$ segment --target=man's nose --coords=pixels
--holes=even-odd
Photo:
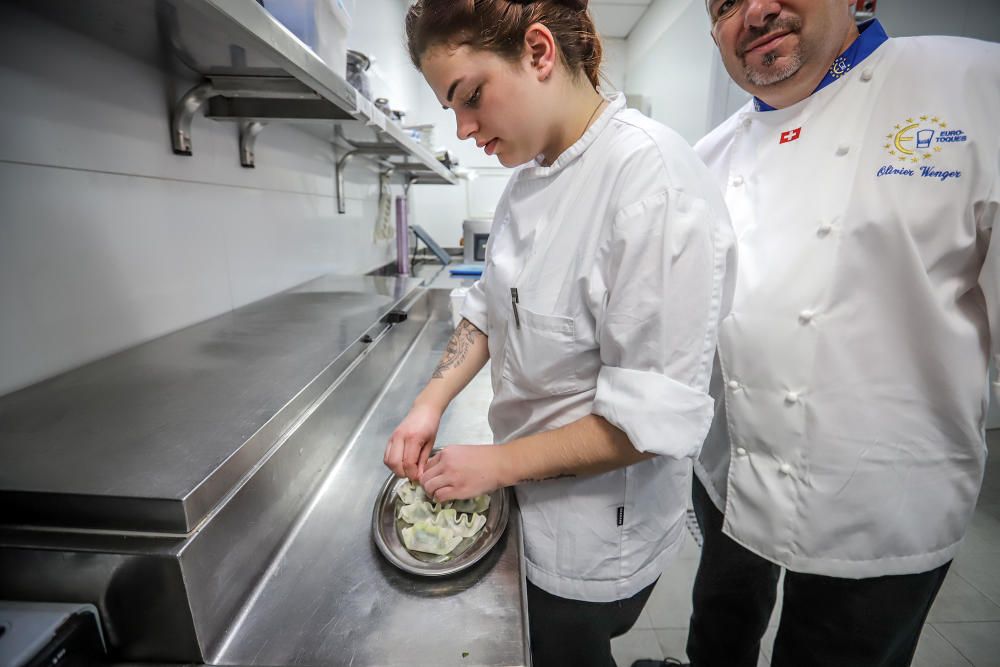
[[[744,16],[744,20],[746,28],[758,28],[765,25],[780,14],[782,7],[781,3],[776,0],[746,0],[746,4]]]

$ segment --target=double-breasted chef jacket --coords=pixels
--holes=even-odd
[[[889,39],[877,21],[866,26],[854,49],[861,57],[839,59],[827,84],[801,103],[777,111],[753,100],[695,147],[722,188],[738,239],[740,257],[734,306],[720,328],[719,368],[712,381],[718,413],[696,468],[715,504],[725,513],[724,532],[753,552],[792,571],[847,578],[860,578],[928,571],[952,560],[972,515],[984,470],[989,361],[1000,353],[1000,247],[991,238],[1000,210],[1000,45],[948,36]]]
[[[635,449],[661,456],[601,475],[521,483],[516,488],[524,529],[527,576],[538,587],[562,597],[600,603],[627,598],[654,582],[682,540],[691,464],[709,430],[714,406],[708,392],[719,321],[731,302],[734,250],[732,232],[721,194],[708,172],[685,141],[665,127],[624,106],[624,95],[616,96],[585,133],[549,167],[531,163],[514,173],[495,214],[482,278],[471,288],[460,314],[488,335],[494,396],[488,416],[497,443],[564,426],[590,414],[598,414],[626,433]]]

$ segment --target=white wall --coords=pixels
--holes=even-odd
[[[642,94],[650,100],[652,117],[672,128],[693,144],[709,130],[709,106],[712,93],[714,46],[709,33],[710,25],[702,0],[655,0],[626,40],[625,90],[630,94]]]
[[[290,126],[272,122],[258,138],[255,170],[239,167],[236,126],[196,117],[193,126],[194,157],[175,156],[171,153],[167,108],[193,80],[168,95],[168,79],[158,70],[78,34],[49,24],[16,6],[6,5],[0,28],[0,86],[7,92],[0,107],[0,258],[0,394],[254,301],[326,273],[361,274],[394,258],[393,242],[372,242],[377,200],[376,172],[362,160],[348,172],[347,215],[337,215],[333,184],[334,153],[329,146]]]
[[[624,91],[626,76],[628,53],[627,49],[628,45],[626,39],[602,37],[602,42],[604,50],[604,56],[602,66],[602,75],[608,81],[602,81],[602,88],[605,92]]]
[[[1000,0],[949,0],[945,3],[938,0],[878,0],[877,15],[891,36],[936,35],[955,35],[1000,42]]]

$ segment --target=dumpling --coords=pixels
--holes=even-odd
[[[468,500],[459,500],[451,501],[450,506],[459,512],[474,513],[480,513],[484,512],[489,508],[490,502],[490,494],[484,494]]]
[[[457,512],[472,513],[483,513],[490,507],[490,494],[484,494],[471,499],[448,501],[444,503],[433,503],[435,510],[454,508]],[[430,498],[426,494],[422,486],[413,482],[408,482],[398,486],[397,493],[404,505],[408,505],[425,501],[430,502]]]
[[[427,500],[401,505],[396,516],[409,524],[415,524],[421,521],[432,521],[441,509],[440,505],[433,504]]]
[[[408,550],[440,555],[449,555],[464,538],[472,537],[482,529],[486,522],[486,517],[482,514],[489,506],[490,495],[479,496],[474,499],[437,503],[430,500],[421,486],[412,482],[405,482],[396,487],[401,504],[397,512],[397,518],[410,525],[399,530],[404,544]]]
[[[486,523],[486,517],[478,513],[468,514],[459,514],[454,508],[441,510],[433,519],[433,522],[440,527],[449,529],[462,538],[471,537],[477,533]]]
[[[427,497],[423,487],[412,482],[408,482],[398,486],[397,493],[404,505],[408,505],[419,502],[426,501]]]
[[[421,521],[411,526],[404,528],[400,531],[404,545],[408,550],[444,556],[450,554],[464,538],[449,528],[443,528],[428,521]]]

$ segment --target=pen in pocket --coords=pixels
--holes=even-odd
[[[510,290],[511,294],[511,298],[516,328],[520,329],[521,327],[518,309],[518,305],[519,301],[518,292],[517,288],[512,287]]]

